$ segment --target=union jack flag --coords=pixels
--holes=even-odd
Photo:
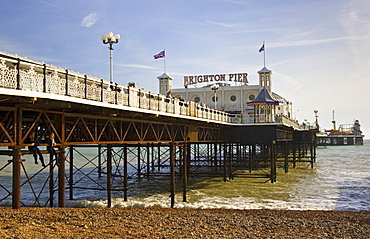
[[[165,56],[165,51],[164,50],[159,53],[155,55],[154,54],[154,59],[164,58]]]
[[[259,53],[260,52],[264,51],[265,47],[265,44],[263,44],[261,48],[259,49]]]

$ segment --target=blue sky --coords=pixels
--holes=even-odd
[[[166,70],[174,79],[173,83],[175,88],[182,87],[184,75],[248,72],[250,84],[258,84],[257,71],[263,67],[263,54],[258,52],[264,40],[266,44],[266,66],[273,71],[273,91],[293,102],[294,114],[301,123],[305,118],[310,122],[314,121],[313,109],[319,110],[321,127],[331,129],[332,111],[335,110],[335,118],[338,124],[352,123],[355,119],[359,119],[365,134],[370,138],[370,110],[368,106],[370,99],[370,0],[279,0],[256,1],[250,0],[102,0],[46,0],[14,0],[3,2],[0,11],[0,51],[8,52],[90,75],[109,80],[109,51],[106,45],[102,44],[100,37],[110,31],[121,35],[120,43],[114,45],[114,81],[125,85],[129,82],[138,82],[142,88],[158,93],[158,82],[156,77],[163,73],[163,59],[154,60],[153,55],[166,48]]]

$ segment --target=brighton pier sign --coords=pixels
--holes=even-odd
[[[248,79],[247,78],[248,74],[246,73],[235,73],[233,74],[224,74],[206,75],[188,76],[184,76],[184,86],[193,85],[193,84],[202,83],[213,82],[228,81],[241,82],[248,83]],[[228,79],[225,78],[228,77]]]

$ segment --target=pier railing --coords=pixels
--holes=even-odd
[[[26,91],[39,92],[60,95],[125,106],[180,115],[189,116],[222,122],[232,122],[228,113],[199,105],[193,102],[187,102],[174,98],[167,98],[166,96],[150,92],[145,90],[106,81],[101,79],[65,69],[19,57],[8,54],[0,54],[0,87]]]
[[[15,55],[4,53],[0,53],[0,88],[5,88],[67,96],[118,105],[167,113],[200,118],[208,120],[212,120],[225,123],[239,124],[243,124],[241,118],[234,114],[230,114],[226,112],[213,109],[194,102],[188,102],[175,98],[167,98],[166,96],[141,89],[111,82],[81,73],[35,61]],[[299,128],[298,123],[284,116],[276,116],[275,120],[267,123],[278,123],[287,124],[295,128]],[[265,124],[265,121],[259,123]]]

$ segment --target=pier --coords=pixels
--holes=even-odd
[[[302,129],[295,121],[282,117],[275,117],[273,121],[260,120],[249,124],[243,124],[233,115],[192,102],[185,102],[141,89],[115,83],[58,67],[8,54],[2,53],[0,57],[0,178],[0,205],[11,199],[12,208],[18,209],[22,206],[55,207],[65,207],[66,198],[73,199],[75,190],[105,190],[108,207],[112,207],[112,192],[122,192],[125,200],[129,200],[130,181],[142,178],[152,178],[168,189],[171,207],[175,207],[175,196],[181,192],[182,200],[186,201],[187,184],[189,177],[198,177],[202,175],[222,176],[224,180],[232,179],[236,171],[240,169],[250,172],[261,168],[268,169],[264,177],[273,183],[277,180],[276,167],[281,166],[287,172],[299,162],[306,162],[313,168],[316,156],[316,129]],[[24,155],[33,154],[27,147],[32,146],[27,140],[33,132],[40,142],[40,149],[44,157],[45,167],[39,162],[40,170],[36,173],[29,174]],[[85,163],[76,164],[74,156],[79,153],[81,148],[90,148],[97,154],[92,158],[87,158]],[[46,143],[51,133],[55,135],[57,158],[50,156]],[[44,186],[36,191],[33,185],[35,179],[42,180]],[[84,180],[91,181],[89,188],[83,188],[79,183]],[[24,203],[24,197],[33,197],[33,204],[29,205]]]

